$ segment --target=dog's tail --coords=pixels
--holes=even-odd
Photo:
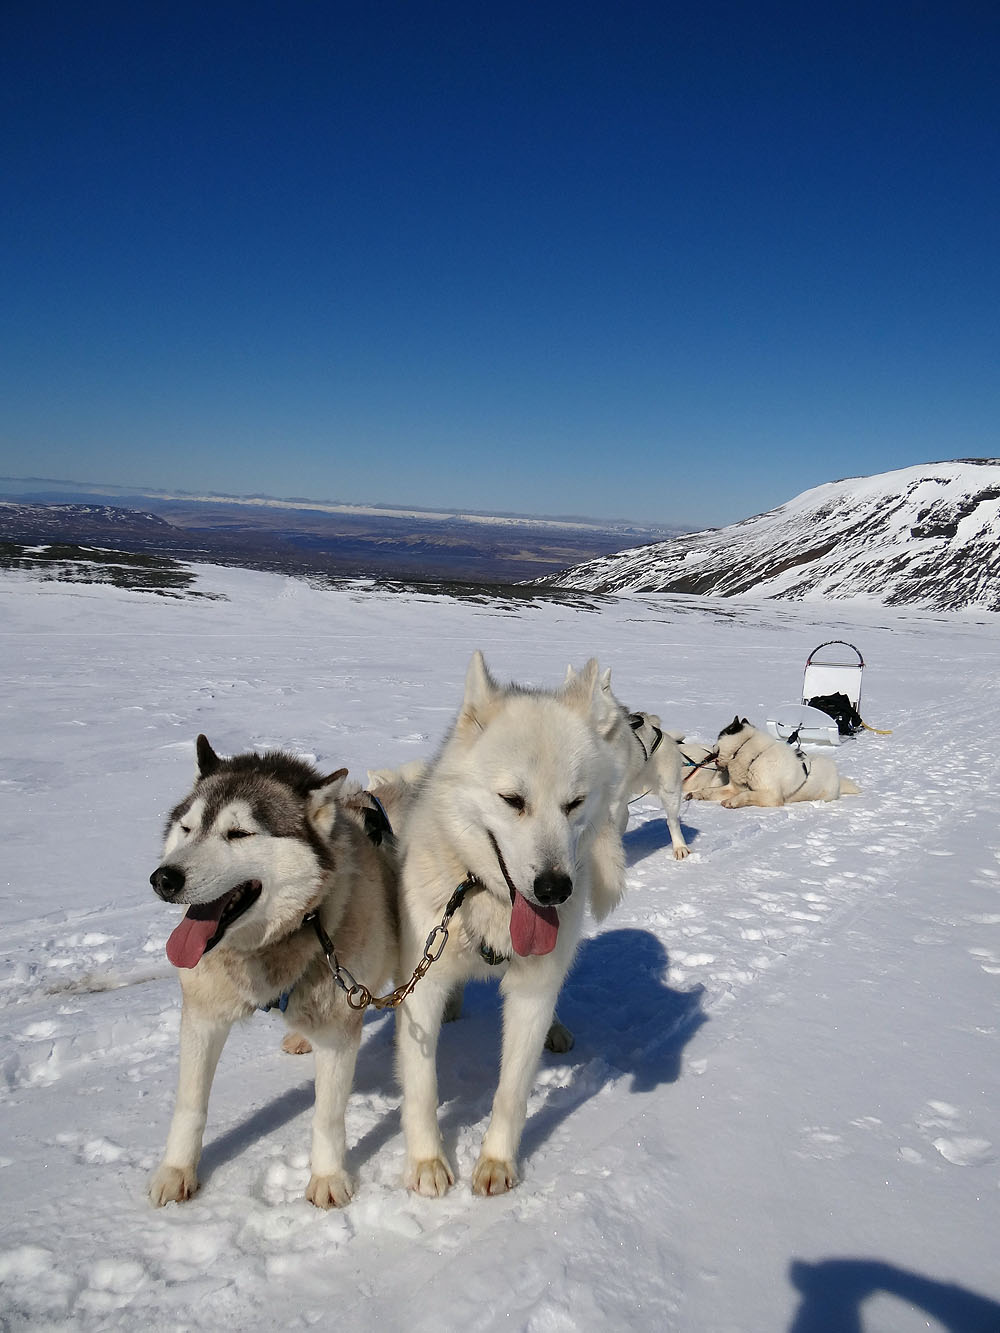
[[[856,795],[861,794],[862,789],[850,778],[840,776],[840,795]]]

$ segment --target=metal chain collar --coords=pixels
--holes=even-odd
[[[413,990],[417,983],[440,957],[449,937],[448,925],[469,891],[479,884],[471,874],[453,893],[447,904],[441,921],[428,933],[422,956],[409,980],[384,996],[376,996],[353,976],[338,960],[333,942],[320,922],[318,911],[310,912],[302,923],[312,925],[319,941],[335,983],[345,992],[348,1004],[359,1012],[372,1005],[376,1010],[396,1009]]]

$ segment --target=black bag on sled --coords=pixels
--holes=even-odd
[[[864,729],[864,724],[856,708],[845,693],[837,693],[813,697],[806,701],[808,706],[816,708],[827,714],[837,723],[840,736],[851,736]]]

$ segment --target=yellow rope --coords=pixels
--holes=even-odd
[[[879,735],[891,735],[893,730],[883,730],[873,727],[866,723],[862,720],[862,726],[869,731]]]

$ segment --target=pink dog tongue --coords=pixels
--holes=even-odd
[[[177,968],[193,968],[199,962],[216,931],[226,898],[205,906],[209,908],[218,908],[218,916],[193,917],[191,907],[169,937],[166,946],[166,953],[169,961]]]
[[[549,954],[556,945],[559,923],[557,912],[554,907],[538,907],[531,903],[519,893],[515,893],[510,924],[510,934],[514,951],[521,956]]]

